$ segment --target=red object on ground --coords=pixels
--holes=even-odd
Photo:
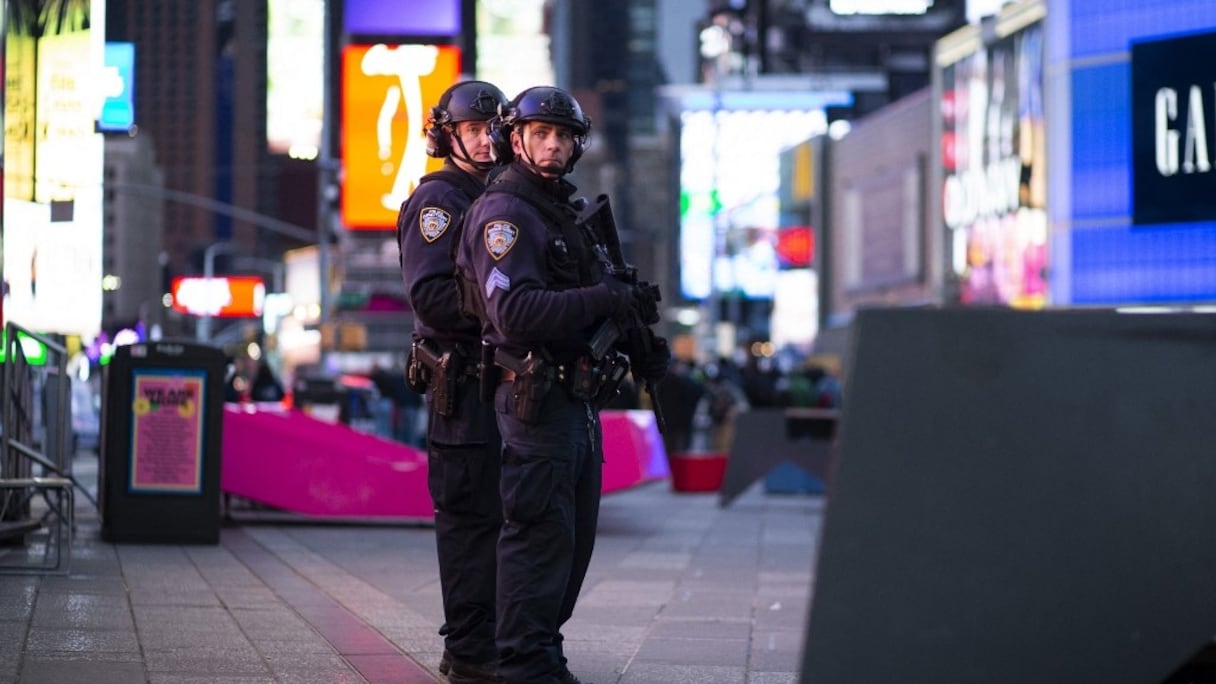
[[[682,454],[673,454],[670,458],[672,489],[679,492],[708,492],[717,491],[721,488],[726,468],[727,455],[720,453],[686,453]]]

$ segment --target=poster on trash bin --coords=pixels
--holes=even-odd
[[[147,369],[135,371],[132,410],[131,459],[129,491],[134,492],[148,492],[194,494],[201,493],[203,456],[203,402],[205,383],[204,370]]]

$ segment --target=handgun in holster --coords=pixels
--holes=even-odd
[[[411,356],[429,372],[429,381],[426,386],[430,390],[432,409],[441,416],[448,417],[454,415],[458,381],[463,370],[461,356],[453,351],[442,351],[431,341],[423,339],[414,342]]]
[[[409,352],[406,364],[405,378],[407,386],[410,390],[419,394],[425,394],[428,388],[431,377],[430,371],[420,358],[416,350],[418,342],[414,342]]]
[[[534,352],[529,352],[522,360],[501,349],[496,349],[493,354],[494,363],[515,373],[513,386],[514,414],[521,420],[534,423],[540,416],[544,402],[554,382],[555,368]]]

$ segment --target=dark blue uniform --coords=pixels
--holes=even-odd
[[[443,170],[426,178],[401,208],[398,220],[398,239],[401,250],[403,279],[415,317],[414,338],[433,341],[439,350],[463,355],[466,371],[461,374],[452,413],[446,417],[435,410],[431,388],[426,393],[428,408],[428,487],[434,502],[437,550],[445,615],[445,648],[454,658],[473,663],[491,662],[497,655],[494,641],[496,546],[502,521],[499,488],[501,440],[492,408],[479,400],[476,367],[480,345],[480,324],[461,310],[452,252],[462,217],[483,186],[481,181],[447,161]]]
[[[565,668],[560,629],[572,613],[592,555],[602,487],[602,432],[596,407],[571,393],[564,381],[581,356],[595,325],[620,307],[622,295],[606,279],[588,237],[574,225],[573,186],[564,180],[546,180],[527,171],[520,162],[513,162],[492,183],[468,211],[457,259],[462,274],[481,295],[485,309],[483,337],[497,347],[506,367],[524,358],[543,359],[547,381],[541,382],[528,373],[507,373],[496,391],[494,405],[504,446],[501,488],[504,524],[500,539],[497,626],[500,676],[507,682],[557,682]],[[519,394],[528,392],[532,405],[524,409]]]

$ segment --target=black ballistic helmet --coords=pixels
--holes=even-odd
[[[426,123],[427,152],[429,156],[441,158],[452,154],[452,138],[447,126],[463,121],[487,121],[496,116],[500,106],[507,104],[507,98],[499,88],[487,82],[473,80],[457,83],[449,87],[440,97],[438,104],[432,108]]]
[[[532,121],[541,121],[568,127],[574,132],[575,147],[565,171],[569,173],[585,150],[591,126],[590,118],[584,114],[580,105],[567,91],[551,86],[535,86],[522,91],[509,103],[502,108],[500,115],[491,121],[489,133],[495,158],[500,162],[509,161],[514,157],[510,142],[510,134],[516,125]]]

